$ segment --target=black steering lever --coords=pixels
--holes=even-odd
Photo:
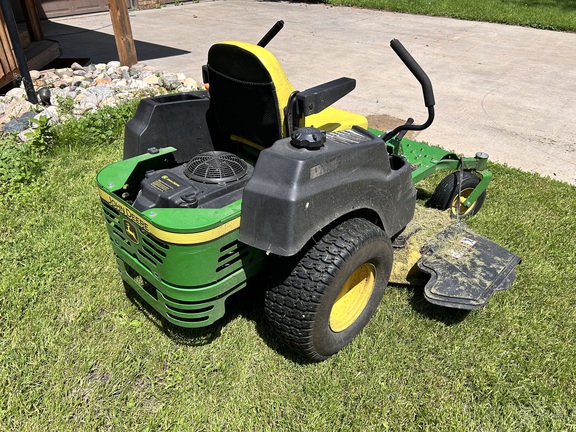
[[[427,75],[417,62],[401,43],[398,39],[393,39],[390,43],[391,48],[395,51],[398,56],[421,84],[424,98],[425,105],[428,109],[428,118],[426,122],[420,125],[413,124],[409,121],[388,132],[382,137],[384,141],[388,141],[400,132],[402,131],[415,130],[423,130],[430,126],[434,119],[434,110],[435,100],[432,85]]]

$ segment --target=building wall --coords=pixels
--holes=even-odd
[[[152,9],[160,7],[165,4],[173,4],[178,3],[178,0],[132,0],[134,4],[135,3],[137,4],[134,6],[138,9]]]

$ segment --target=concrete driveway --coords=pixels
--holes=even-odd
[[[417,139],[471,156],[478,151],[488,152],[492,160],[576,185],[576,34],[441,18],[401,14],[315,4],[244,0],[228,0],[197,3],[129,13],[139,61],[171,72],[183,72],[201,81],[201,67],[211,44],[219,40],[234,39],[256,43],[278,19],[285,20],[285,27],[267,47],[278,57],[293,85],[301,90],[345,75],[357,79],[357,89],[338,103],[338,107],[369,115],[388,115],[401,119],[411,116],[422,123],[426,116],[419,85],[389,47],[390,38],[399,38],[430,76],[436,96],[436,120],[429,129],[420,133]],[[93,63],[117,59],[109,14],[92,14],[56,19],[43,23],[47,36],[60,41],[64,57],[90,57]]]

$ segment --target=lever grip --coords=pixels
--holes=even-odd
[[[392,39],[390,43],[391,48],[395,51],[398,56],[421,84],[423,92],[425,104],[426,107],[430,107],[435,105],[434,95],[432,85],[428,76],[412,56],[401,43],[398,39]]]
[[[284,25],[284,21],[282,20],[278,20],[272,27],[257,44],[257,45],[261,47],[265,47],[279,32],[283,27]]]

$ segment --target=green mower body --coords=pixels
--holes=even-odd
[[[139,183],[144,177],[143,169],[154,167],[159,168],[174,165],[173,148],[164,148],[155,155],[147,154],[122,161],[104,168],[98,175],[99,190],[107,227],[122,279],[165,318],[174,324],[184,327],[201,327],[211,324],[224,315],[226,298],[245,287],[247,279],[261,270],[265,256],[263,252],[237,242],[241,203],[237,201],[218,209],[157,208],[140,212],[131,206],[126,187],[130,182]]]
[[[180,197],[189,192],[186,181],[174,156],[176,148],[165,148],[121,161],[104,168],[97,176],[100,196],[109,234],[123,280],[170,322],[183,327],[204,327],[224,315],[226,298],[246,286],[247,280],[269,266],[277,256],[291,257],[301,251],[315,234],[338,220],[360,215],[372,220],[394,236],[412,220],[417,192],[411,182],[411,167],[398,156],[389,155],[381,140],[370,132],[359,129],[329,133],[322,149],[312,150],[294,147],[289,139],[279,140],[270,148],[261,152],[255,170],[242,190],[243,198],[237,199],[231,193],[228,201],[223,201],[221,196],[196,206],[154,206],[143,210],[140,203],[143,195],[142,184],[147,182],[158,195],[164,192]],[[342,182],[341,177],[350,177],[350,181]],[[226,183],[214,187],[226,189]],[[402,193],[390,194],[391,189]]]

